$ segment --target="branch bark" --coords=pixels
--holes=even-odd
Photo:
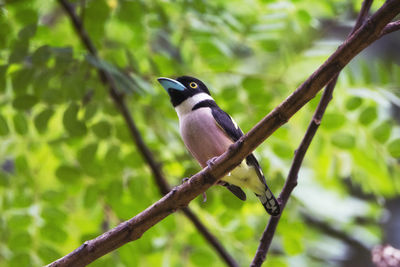
[[[49,265],[50,266],[82,266],[91,262],[128,242],[138,239],[151,227],[178,209],[186,207],[195,197],[204,192],[235,167],[249,154],[276,130],[285,123],[301,108],[309,101],[362,50],[379,38],[381,31],[400,11],[400,2],[396,0],[387,0],[384,5],[336,50],[323,65],[319,68],[299,87],[285,100],[260,121],[256,126],[243,136],[224,153],[215,160],[213,166],[204,168],[185,183],[176,187],[166,195],[138,215],[94,239],[86,242],[76,250]]]
[[[381,35],[382,36],[398,30],[400,30],[400,20],[390,23],[382,30]]]
[[[100,78],[103,84],[108,87],[111,98],[123,117],[131,135],[133,140],[142,156],[149,166],[161,194],[165,195],[170,192],[171,188],[163,174],[161,167],[161,164],[158,163],[150,150],[146,145],[127,106],[123,97],[119,92],[113,78],[109,73],[102,69],[97,69]],[[199,232],[215,250],[222,260],[224,260],[227,266],[234,267],[238,266],[237,262],[234,259],[226,250],[220,242],[207,228],[193,212],[187,207],[182,209],[185,216],[192,222]],[[97,59],[98,57],[98,53],[96,48],[90,38],[83,25],[82,19],[78,17],[72,4],[71,4],[66,0],[59,0],[59,2],[72,21],[74,28],[85,47],[91,55]],[[84,10],[84,5],[81,6]]]
[[[258,247],[250,267],[260,267],[265,260],[282,213],[288,200],[292,192],[297,185],[298,181],[298,174],[306,153],[318,129],[326,109],[332,98],[333,91],[336,85],[340,71],[334,77],[327,85],[324,91],[320,101],[303,138],[296,152],[284,186],[280,194],[279,199],[281,206],[281,212],[280,216],[270,218],[269,222],[263,233]],[[373,0],[364,0],[363,4],[354,26],[348,37],[348,38],[352,36],[356,30],[360,28],[365,20],[372,4]]]

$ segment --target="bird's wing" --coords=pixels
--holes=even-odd
[[[244,201],[246,200],[246,195],[244,191],[239,187],[228,183],[223,181],[220,181],[219,184],[225,187],[232,193],[241,200]]]
[[[242,131],[236,123],[227,113],[217,106],[212,108],[212,114],[217,124],[234,143],[243,135]],[[260,166],[257,160],[253,154],[246,157],[246,163],[251,166],[255,168],[257,175],[262,183],[266,185],[266,181]]]
[[[233,142],[236,142],[242,135],[243,137],[243,132],[228,114],[217,106],[211,108],[212,112],[212,114],[217,124]]]
[[[258,177],[263,184],[266,185],[266,181],[261,168],[256,158],[253,154],[250,154],[250,155],[246,157],[246,161],[247,165],[253,166],[256,172]]]

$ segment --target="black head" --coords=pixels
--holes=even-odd
[[[211,94],[205,84],[201,81],[193,77],[187,76],[180,76],[176,80],[168,78],[157,78],[160,83],[168,93],[170,97],[171,102],[174,107],[178,106],[180,104],[188,98],[200,93],[205,93],[209,95]]]

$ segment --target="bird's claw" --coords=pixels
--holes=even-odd
[[[207,197],[206,192],[203,192],[202,197],[203,195],[203,202],[204,204],[207,200]]]
[[[212,158],[206,162],[207,165],[210,169],[214,164],[215,166],[215,163],[218,157],[214,157]]]
[[[182,184],[188,181],[190,178],[186,177],[184,179],[183,177],[181,184]]]

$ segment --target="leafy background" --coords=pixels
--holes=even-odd
[[[195,173],[200,169],[185,149],[178,132],[178,120],[166,94],[156,80],[158,76],[173,77],[185,74],[196,76],[206,82],[218,104],[235,118],[245,132],[286,97],[332,53],[350,30],[362,1],[274,0],[231,1],[171,0],[160,1],[97,0],[73,1],[102,59],[98,61],[88,55],[57,1],[33,0],[14,0],[0,3],[0,266],[34,266],[46,264],[70,252],[86,240],[94,237],[137,214],[160,197],[150,172],[130,138],[127,127],[97,75],[96,68],[105,69],[111,73],[128,101],[131,112],[146,142],[163,165],[163,169],[171,184],[179,184],[182,178]],[[299,179],[299,183],[278,227],[266,266],[371,266],[368,249],[377,244],[388,242],[399,248],[400,136],[400,72],[399,33],[394,33],[374,44],[354,60],[343,72],[321,127],[308,152]],[[94,262],[91,266],[224,266],[223,262],[184,216],[176,213],[151,229],[141,238]],[[207,192],[207,201],[198,198],[189,205],[241,265],[249,265],[269,216],[251,193],[245,203],[238,200],[223,188],[214,187]],[[318,96],[288,122],[256,150],[272,190],[278,193],[282,187],[294,153],[318,102]],[[348,242],[347,237],[357,240],[361,247]],[[377,9],[384,1],[374,1],[373,10]],[[333,229],[341,234],[336,235],[328,230]]]

